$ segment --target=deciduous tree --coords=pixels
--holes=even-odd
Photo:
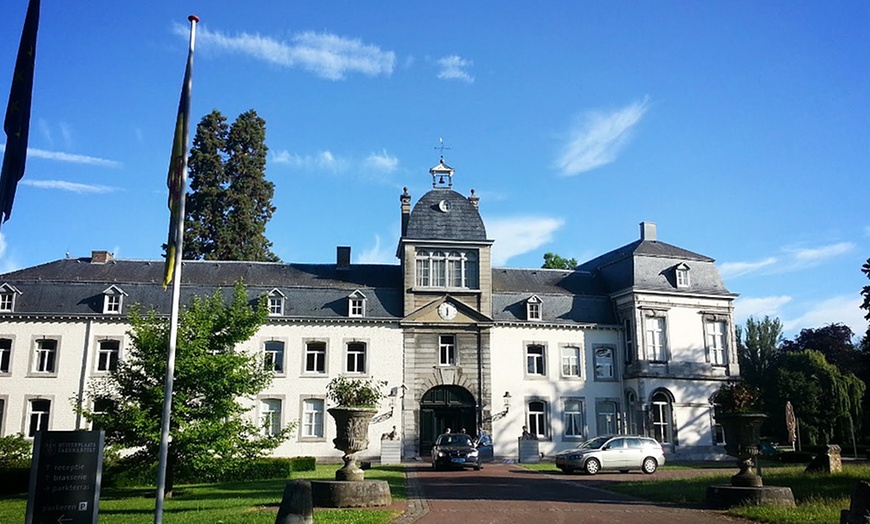
[[[558,269],[575,270],[578,264],[577,260],[573,258],[569,259],[566,259],[552,252],[548,252],[543,255],[544,261],[542,268],[553,269]]]
[[[236,345],[252,337],[268,316],[265,300],[260,300],[255,308],[250,306],[244,285],[237,284],[229,301],[218,291],[208,297],[198,297],[179,314],[179,322],[166,483],[167,497],[171,494],[177,468],[184,467],[197,471],[233,468],[264,454],[285,440],[292,428],[287,426],[275,436],[250,419],[244,399],[251,399],[271,382],[273,374],[264,367],[259,355],[236,351]],[[88,404],[77,407],[87,419],[106,431],[106,441],[135,451],[135,457],[148,465],[157,462],[160,439],[169,326],[168,320],[152,311],[144,313],[135,308],[129,315],[131,344],[118,366],[108,377],[93,379],[87,391]]]

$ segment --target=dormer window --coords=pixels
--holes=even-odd
[[[128,294],[117,286],[113,285],[103,291],[104,298],[103,307],[103,313],[106,314],[119,315],[122,313],[123,301],[123,297]]]
[[[268,303],[269,316],[284,316],[284,311],[285,295],[281,291],[276,288],[269,292],[267,299]]]
[[[527,321],[538,321],[542,320],[542,300],[536,295],[534,295],[528,299],[526,304],[527,308]]]
[[[8,284],[3,284],[0,288],[0,312],[14,312],[15,297],[21,293],[14,287]]]
[[[364,317],[366,313],[366,298],[364,294],[358,290],[357,290],[348,296],[348,317]]]
[[[683,263],[679,265],[675,268],[676,280],[676,284],[678,288],[688,288],[691,284],[690,279],[689,266]]]

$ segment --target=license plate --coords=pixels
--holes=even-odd
[[[454,458],[450,460],[454,463],[464,463],[466,459],[462,458]]]

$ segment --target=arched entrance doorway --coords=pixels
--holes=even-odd
[[[429,455],[437,437],[449,428],[454,432],[459,432],[464,428],[468,433],[474,435],[476,431],[476,404],[473,396],[468,390],[459,386],[446,385],[433,387],[423,395],[420,405],[420,454]]]

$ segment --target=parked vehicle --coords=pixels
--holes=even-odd
[[[457,468],[472,467],[476,470],[481,470],[481,464],[479,452],[475,446],[470,436],[466,434],[457,433],[455,434],[443,434],[438,437],[432,449],[432,465],[434,469],[447,468]]]
[[[576,448],[560,452],[555,457],[555,465],[564,472],[570,473],[576,470],[580,470],[592,475],[602,470],[614,470],[625,472],[638,469],[647,474],[653,474],[659,466],[665,463],[664,451],[660,443],[649,437],[629,435],[609,435],[597,437],[582,443]]]

